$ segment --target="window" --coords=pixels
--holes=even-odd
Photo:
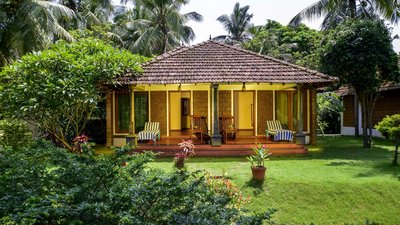
[[[298,106],[297,91],[277,91],[275,95],[275,118],[281,122],[283,128],[293,130],[297,130],[298,118]],[[307,91],[303,91],[302,95],[303,117],[303,130],[307,132],[307,120],[308,122],[307,113],[308,104],[307,97]]]
[[[290,102],[291,99],[290,92],[276,92],[275,97],[275,118],[281,122],[283,128],[287,129],[291,129],[289,125],[291,121],[290,115],[291,113],[291,107],[292,109]]]
[[[115,111],[116,117],[115,115],[116,132],[119,133],[128,133],[129,131],[130,117],[130,99],[129,94],[125,94],[119,93],[115,95],[115,103],[116,107]]]
[[[148,122],[148,93],[146,92],[134,92],[134,101],[135,121],[135,131],[138,132],[143,130],[144,128],[145,123]]]

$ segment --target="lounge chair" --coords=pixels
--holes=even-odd
[[[146,122],[144,128],[144,130],[139,132],[138,135],[138,140],[152,140],[156,145],[156,140],[159,139],[160,139],[160,135],[159,122]]]
[[[281,124],[280,121],[276,120],[274,121],[266,121],[267,123],[267,128],[266,132],[267,138],[268,139],[270,135],[274,137],[274,141],[278,141],[283,140],[292,141],[293,139],[293,132],[290,130],[283,129]]]

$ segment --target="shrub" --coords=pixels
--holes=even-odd
[[[332,92],[317,93],[317,128],[319,132],[323,134],[328,133],[333,133],[335,134],[340,133],[340,113],[344,111],[340,97],[336,93]]]
[[[396,114],[391,116],[386,116],[382,121],[378,123],[375,127],[384,137],[394,142],[395,146],[394,157],[392,164],[395,166],[399,165],[398,164],[398,158],[399,152],[398,148],[400,144],[400,114]]]
[[[219,194],[224,195],[230,197],[231,201],[230,202],[230,207],[234,207],[235,208],[240,209],[246,204],[250,201],[250,196],[244,196],[243,194],[237,186],[228,179],[227,179],[223,177],[220,178],[207,174],[205,178],[206,182],[207,185],[212,188],[212,190]]]
[[[5,120],[0,120],[0,146],[6,147],[7,146],[11,147],[14,149],[18,149],[28,147],[32,142],[32,133],[28,128],[26,122],[22,121],[23,120],[9,119],[3,119]]]
[[[150,152],[129,155],[130,146],[115,149],[115,154],[95,157],[90,154],[71,154],[61,148],[57,148],[47,142],[37,142],[33,147],[19,151],[14,151],[7,149],[0,149],[0,223],[17,224],[172,224],[261,224],[264,218],[270,219],[269,214],[249,216],[239,208],[230,207],[232,197],[223,192],[215,192],[205,181],[204,175],[199,172],[195,173],[190,173],[184,170],[168,173],[164,171],[147,168],[147,163],[153,160],[154,154]]]

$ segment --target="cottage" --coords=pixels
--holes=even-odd
[[[145,123],[149,121],[157,122],[162,140],[168,140],[175,136],[200,139],[203,144],[208,144],[212,146],[219,146],[225,142],[221,132],[222,121],[226,120],[231,121],[231,139],[238,139],[248,137],[265,137],[267,125],[266,121],[279,121],[285,129],[292,130],[299,143],[314,143],[316,139],[316,88],[332,83],[336,79],[321,73],[267,56],[257,54],[240,48],[210,40],[190,47],[182,46],[157,57],[142,65],[144,72],[140,77],[135,78],[130,74],[125,74],[115,80],[123,86],[115,90],[107,96],[107,145],[120,145],[125,144],[127,134],[135,137],[138,132],[144,129]],[[203,130],[204,136],[199,137],[195,130]]]
[[[348,85],[341,87],[337,92],[343,99],[344,112],[342,113],[341,124],[341,135],[354,135],[355,133],[356,127],[358,127],[359,134],[362,134],[362,121],[361,106],[357,98],[354,94],[353,88]],[[400,113],[400,84],[386,83],[380,90],[380,95],[376,101],[374,109],[372,115],[372,122],[373,126],[377,125],[386,115],[392,115]],[[379,132],[374,129],[373,128],[372,133],[373,136],[381,136]]]

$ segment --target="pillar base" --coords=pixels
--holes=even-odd
[[[306,135],[302,132],[300,133],[296,133],[295,138],[296,136],[296,144],[298,144],[305,145],[306,143]]]
[[[222,140],[222,135],[218,134],[213,134],[215,135],[211,135],[211,146],[213,147],[217,147],[221,146]]]
[[[133,135],[130,135],[126,136],[126,142],[127,146],[128,144],[132,146],[136,146],[137,144],[137,137],[134,133]]]

